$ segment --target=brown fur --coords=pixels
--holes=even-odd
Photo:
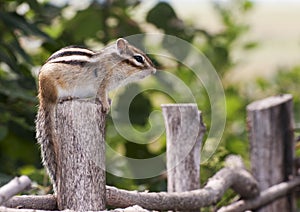
[[[57,166],[56,161],[57,161],[55,152],[57,152],[56,143],[53,132],[54,124],[54,114],[55,106],[58,100],[56,87],[55,85],[55,81],[47,76],[46,77],[42,71],[39,75],[39,93],[38,97],[40,103],[36,121],[37,128],[36,138],[41,147],[41,151],[44,165],[46,167],[51,180],[54,186],[54,191],[56,191],[56,177],[54,173],[57,173]]]
[[[60,84],[61,80],[60,78],[55,82],[51,76],[50,77],[46,75],[47,76],[45,76],[42,71],[39,76],[39,100],[41,104],[47,104],[51,103],[54,104],[57,102],[58,98],[58,96],[56,86],[56,82]]]

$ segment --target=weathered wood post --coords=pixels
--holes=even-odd
[[[58,156],[57,185],[57,201],[59,210],[70,209],[78,211],[93,211],[105,209],[105,152],[104,127],[105,129],[105,115],[101,111],[101,105],[86,101],[66,101],[56,107],[56,124],[55,128],[56,132]]]
[[[259,183],[260,190],[264,190],[274,185],[292,178],[294,174],[293,164],[294,156],[294,135],[293,131],[294,127],[293,112],[293,104],[291,95],[281,95],[267,98],[259,101],[254,102],[247,107],[247,118],[251,151],[251,157],[252,173]],[[259,210],[261,212],[268,212],[295,211],[293,195],[289,195]]]
[[[167,140],[167,161],[168,183],[168,192],[180,192],[194,190],[200,188],[200,160],[201,142],[205,131],[205,127],[202,122],[201,112],[198,109],[196,104],[163,104],[162,109],[165,121]]]

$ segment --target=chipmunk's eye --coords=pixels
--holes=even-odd
[[[133,58],[138,62],[143,64],[144,62],[144,60],[143,56],[139,55],[134,55]]]

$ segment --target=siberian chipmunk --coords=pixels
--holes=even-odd
[[[54,187],[54,192],[56,189],[56,178],[57,162],[55,147],[54,126],[55,108],[58,103],[67,99],[84,99],[89,98],[101,100],[103,112],[107,113],[109,111],[108,92],[117,87],[143,78],[157,71],[150,59],[140,50],[129,44],[125,39],[119,38],[116,42],[104,48],[100,51],[96,52],[83,48],[73,46],[64,48],[52,54],[40,70],[38,75],[39,87],[39,108],[36,122],[37,140],[41,147],[43,163],[47,169],[49,175]]]

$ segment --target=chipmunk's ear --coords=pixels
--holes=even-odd
[[[120,38],[116,41],[117,48],[120,54],[124,53],[125,51],[126,53],[128,42],[129,41],[124,40],[126,39]]]

